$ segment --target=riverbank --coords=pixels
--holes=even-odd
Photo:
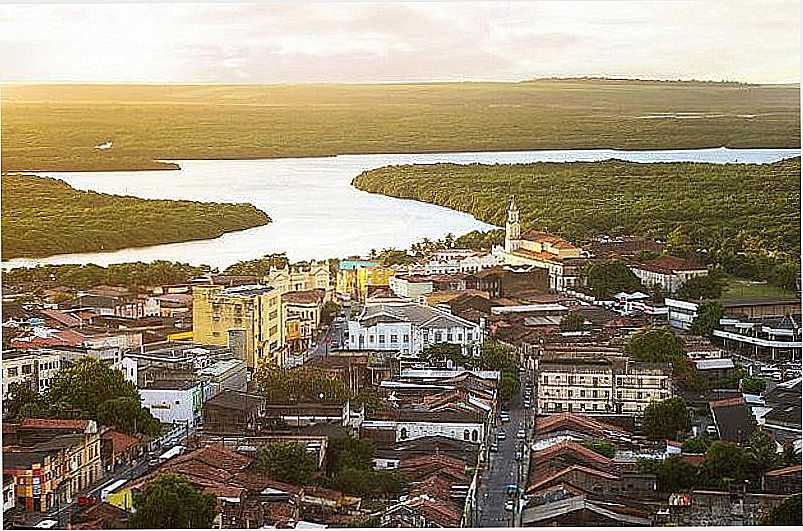
[[[587,79],[566,79],[508,83],[435,83],[423,84],[254,86],[62,85],[6,86],[3,93],[2,154],[5,171],[81,171],[166,169],[161,160],[213,160],[321,157],[348,154],[494,152],[552,149],[593,149],[603,147],[626,150],[693,149],[724,146],[735,148],[796,148],[800,146],[798,86]],[[96,144],[112,139],[112,149],[96,150]]]
[[[30,258],[45,257],[58,254],[103,251],[216,238],[227,233],[265,225],[272,221],[267,214],[250,204],[144,199],[135,197],[76,190],[63,181],[40,176],[12,174],[2,176],[2,258],[6,260],[22,257]]]

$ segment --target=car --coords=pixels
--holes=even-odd
[[[524,406],[525,408],[529,408],[531,407],[531,403],[528,399],[524,401]]]
[[[506,511],[510,511],[510,512],[514,511],[515,504],[513,500],[509,500],[506,502],[504,507]]]
[[[708,425],[705,431],[708,436],[714,437],[718,436],[718,431],[715,425]]]
[[[517,432],[516,437],[520,439],[522,439],[526,438],[526,431],[523,429],[519,429]]]
[[[499,452],[498,451],[498,444],[494,442],[495,443],[491,443],[490,447],[490,451],[493,453]]]
[[[518,491],[518,486],[515,484],[509,484],[507,485],[506,486],[506,492],[508,496],[512,496],[516,494]]]
[[[500,430],[497,434],[497,439],[500,440],[505,440],[506,438],[506,434],[504,431]]]
[[[515,460],[518,461],[522,460],[523,456],[523,454],[521,450],[517,450],[515,456]]]
[[[500,420],[503,422],[508,422],[510,421],[510,417],[507,413],[504,413],[500,414]]]

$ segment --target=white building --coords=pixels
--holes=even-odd
[[[9,386],[13,383],[27,382],[41,393],[47,391],[54,377],[61,367],[61,357],[57,354],[41,350],[19,351],[11,350],[2,352],[2,385],[3,399],[7,398]]]
[[[160,381],[154,382],[139,390],[143,407],[147,408],[161,423],[171,424],[178,423],[186,423],[190,426],[195,426],[201,418],[201,409],[204,399],[204,384],[190,381]]]
[[[667,310],[668,321],[671,327],[684,330],[688,330],[694,320],[697,316],[698,304],[676,299],[666,298],[665,303]]]
[[[435,252],[431,255],[425,265],[426,274],[474,273],[481,270],[503,264],[501,258],[491,253],[474,251],[467,249],[448,249]]]
[[[360,315],[348,323],[349,335],[348,346],[349,350],[383,350],[396,351],[402,354],[418,355],[426,346],[442,342],[460,345],[465,354],[478,355],[483,339],[483,331],[480,325],[423,304],[404,302],[402,303],[383,303],[366,305]]]
[[[399,297],[412,299],[417,301],[419,298],[431,293],[434,291],[434,286],[433,281],[430,277],[417,275],[394,275],[389,278],[389,286],[393,293]]]
[[[630,270],[636,275],[646,288],[658,288],[667,293],[674,293],[684,284],[692,278],[704,276],[708,274],[707,268],[695,265],[684,259],[672,256],[662,256],[645,262],[629,265]]]

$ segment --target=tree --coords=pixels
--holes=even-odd
[[[289,261],[285,253],[272,253],[258,259],[249,260],[238,262],[225,269],[224,274],[230,275],[253,276],[262,277],[267,276],[272,269],[283,269],[289,266]]]
[[[129,398],[139,403],[140,398],[136,388],[133,383],[125,379],[124,374],[103,361],[88,357],[82,357],[66,367],[62,368],[55,376],[46,395],[46,400],[51,406],[55,404],[65,404],[77,417],[97,419],[97,412],[99,405],[109,400],[120,398]]]
[[[333,321],[335,316],[339,313],[340,309],[339,305],[333,301],[326,301],[322,307],[321,316],[321,323],[324,325],[329,325]]]
[[[695,486],[697,482],[698,468],[678,455],[672,455],[663,460],[657,459],[643,459],[639,460],[638,465],[639,472],[646,474],[655,474],[659,491],[665,493],[669,493],[687,490]]]
[[[373,444],[368,440],[357,439],[349,436],[331,439],[327,449],[327,473],[331,475],[344,468],[352,468],[360,470],[373,470],[373,459],[375,450]]]
[[[754,465],[758,477],[771,470],[783,466],[783,456],[777,452],[777,447],[773,438],[766,432],[762,430],[756,430],[750,437],[748,441],[748,454]]]
[[[350,495],[366,498],[386,498],[397,497],[403,490],[407,483],[397,471],[380,471],[368,470],[350,467],[345,467],[337,472],[329,483],[334,488]]]
[[[668,234],[666,242],[666,249],[668,253],[682,257],[686,257],[694,253],[696,248],[692,238],[688,233],[683,225],[679,225]]]
[[[142,492],[134,494],[134,505],[135,511],[131,518],[131,527],[141,529],[166,529],[175,528],[186,529],[211,528],[217,512],[215,495],[203,493],[183,477],[171,474],[166,474],[160,476],[148,484]]]
[[[800,526],[803,512],[803,505],[801,502],[803,495],[796,494],[787,498],[779,505],[773,508],[764,515],[761,522],[763,525],[778,526]]]
[[[301,485],[309,483],[317,469],[317,462],[314,456],[309,453],[303,445],[291,443],[275,443],[261,449],[254,464],[256,470],[266,473],[274,480]]]
[[[588,328],[583,317],[578,312],[571,312],[564,316],[560,323],[560,330],[563,332],[571,332],[587,330]]]
[[[611,443],[607,441],[603,440],[590,440],[583,443],[582,442],[583,446],[595,452],[608,458],[612,458],[615,456],[616,450],[615,446]]]
[[[749,394],[761,394],[765,390],[767,385],[766,381],[760,378],[748,377],[742,377],[741,380],[741,388],[742,392]]]
[[[702,276],[694,277],[686,281],[679,289],[677,295],[680,298],[688,300],[716,299],[720,297],[726,284],[726,278],[722,273],[720,268],[711,268],[706,276]]]
[[[626,347],[626,353],[639,361],[673,363],[685,358],[685,351],[683,343],[668,327],[647,327],[640,330],[633,335]]]
[[[723,317],[723,308],[721,304],[717,302],[705,302],[700,305],[698,309],[697,314],[692,323],[689,330],[691,334],[702,336],[707,336],[711,335],[713,331],[719,324],[720,319]]]
[[[707,486],[717,488],[726,488],[731,481],[742,482],[755,479],[755,467],[747,451],[736,444],[722,441],[715,441],[706,453],[706,457],[701,467],[700,474],[702,483]]]
[[[650,403],[645,410],[642,419],[642,432],[651,440],[669,439],[675,439],[690,429],[691,422],[689,412],[683,399],[678,396],[661,401],[655,401]]]
[[[306,366],[284,369],[265,364],[257,369],[254,380],[259,390],[270,402],[288,404],[302,401],[329,402],[343,402],[350,398],[350,393],[342,380],[320,369]]]
[[[97,420],[100,424],[112,426],[119,431],[129,434],[135,434],[140,433],[152,436],[158,435],[161,431],[160,422],[152,415],[148,409],[141,407],[140,401],[130,398],[125,397],[105,401],[98,407]]]
[[[520,383],[517,377],[513,376],[509,373],[505,373],[500,377],[499,390],[499,394],[502,401],[509,402],[520,391]]]
[[[33,404],[28,408],[38,408],[42,406],[42,397],[34,387],[31,380],[17,382],[13,382],[9,384],[7,397],[3,402],[4,413],[6,418],[17,420],[22,420],[20,414],[27,404]]]
[[[429,364],[435,366],[446,366],[450,360],[454,366],[461,367],[466,366],[469,362],[462,353],[462,347],[458,344],[442,342],[430,344],[421,350],[420,357],[425,360]]]
[[[797,464],[801,464],[801,456],[795,449],[794,444],[790,441],[784,442],[783,455],[783,461],[786,466],[791,466]]]
[[[683,442],[682,449],[683,453],[700,454],[704,454],[712,444],[711,440],[707,435],[703,434],[688,439]]]
[[[593,295],[598,298],[606,299],[611,297],[618,292],[632,292],[643,288],[638,278],[622,261],[604,261],[602,262],[592,262],[586,269],[587,285]]]

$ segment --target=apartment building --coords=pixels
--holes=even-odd
[[[61,358],[58,354],[35,350],[28,351],[14,350],[9,350],[2,353],[2,393],[3,399],[7,398],[9,386],[13,383],[27,382],[31,387],[36,389],[40,392],[45,392],[61,366]]]
[[[601,356],[574,356],[565,353],[559,357],[552,357],[538,361],[539,381],[537,403],[538,414],[551,414],[565,412],[577,412],[591,415],[614,414],[640,415],[652,400],[664,400],[672,396],[671,365],[637,362],[630,360],[615,360]]]
[[[330,290],[330,273],[328,263],[313,261],[307,262],[302,262],[286,266],[281,269],[271,269],[264,279],[265,284],[276,287],[282,293],[297,291],[304,291],[320,289],[326,291]]]
[[[257,284],[225,288],[218,285],[201,285],[193,287],[193,339],[194,343],[229,346],[237,357],[245,360],[248,368],[254,368],[263,363],[279,366],[283,364],[285,346],[281,302],[281,291],[274,287]]]
[[[290,353],[300,352],[310,347],[314,340],[321,323],[322,312],[326,295],[326,290],[319,288],[310,290],[286,292],[281,297],[282,302],[283,320],[285,324],[285,338]]]

